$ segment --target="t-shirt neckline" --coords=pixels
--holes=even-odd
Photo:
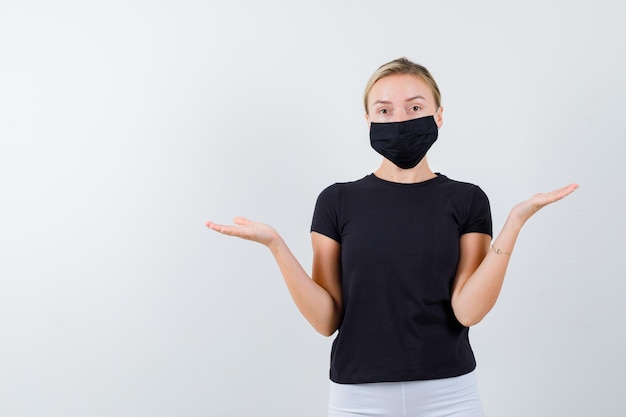
[[[426,186],[438,182],[447,177],[439,172],[435,172],[435,177],[422,181],[411,183],[404,183],[391,181],[383,179],[375,175],[375,173],[371,173],[368,177],[369,177],[374,181],[384,184],[388,184],[394,186],[402,186],[406,187],[408,186],[412,187],[421,186]]]

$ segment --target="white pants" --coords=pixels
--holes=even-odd
[[[329,417],[468,417],[484,417],[482,406],[477,387],[476,375],[472,372],[458,377],[421,381],[372,383],[360,384],[338,384],[331,381],[329,400]]]

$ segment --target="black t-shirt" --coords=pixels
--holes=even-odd
[[[362,383],[434,379],[461,375],[473,370],[476,364],[468,337],[468,329],[456,320],[451,305],[451,286],[456,272],[459,256],[459,241],[462,234],[475,232],[493,235],[488,197],[478,186],[452,180],[441,174],[424,182],[409,184],[387,182],[372,174],[353,182],[333,184],[319,195],[313,217],[311,230],[335,239],[341,246],[341,281],[343,305],[343,318],[332,347],[330,377],[336,383]]]

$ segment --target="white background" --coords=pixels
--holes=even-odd
[[[444,125],[429,157],[433,170],[480,185],[490,196],[496,232],[513,204],[536,193],[579,181],[580,189],[567,199],[538,213],[521,233],[498,305],[471,333],[483,400],[488,416],[625,416],[623,401],[624,347],[624,180],[625,7],[621,1],[368,1],[90,1],[0,1],[0,416],[324,416],[326,409],[330,339],[318,335],[296,311],[267,248],[207,231],[204,221],[230,222],[235,214],[274,224],[306,268],[310,267],[309,227],[315,198],[331,182],[358,179],[376,169],[381,158],[370,148],[361,97],[366,80],[379,65],[402,55],[429,67],[443,92]]]

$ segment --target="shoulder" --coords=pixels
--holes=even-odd
[[[441,179],[440,183],[443,187],[453,191],[462,195],[475,196],[487,198],[486,194],[481,187],[473,183],[452,179],[442,174],[438,173],[437,174]]]
[[[443,174],[439,173],[436,174],[441,178],[441,183],[451,187],[456,187],[462,189],[469,189],[474,187],[478,187],[477,185],[466,181],[463,181],[451,178]]]
[[[333,184],[328,186],[320,192],[320,196],[326,196],[330,195],[337,196],[337,195],[347,191],[357,190],[367,186],[367,184],[371,182],[371,176],[374,174],[370,174],[358,180],[343,182],[337,182]]]

